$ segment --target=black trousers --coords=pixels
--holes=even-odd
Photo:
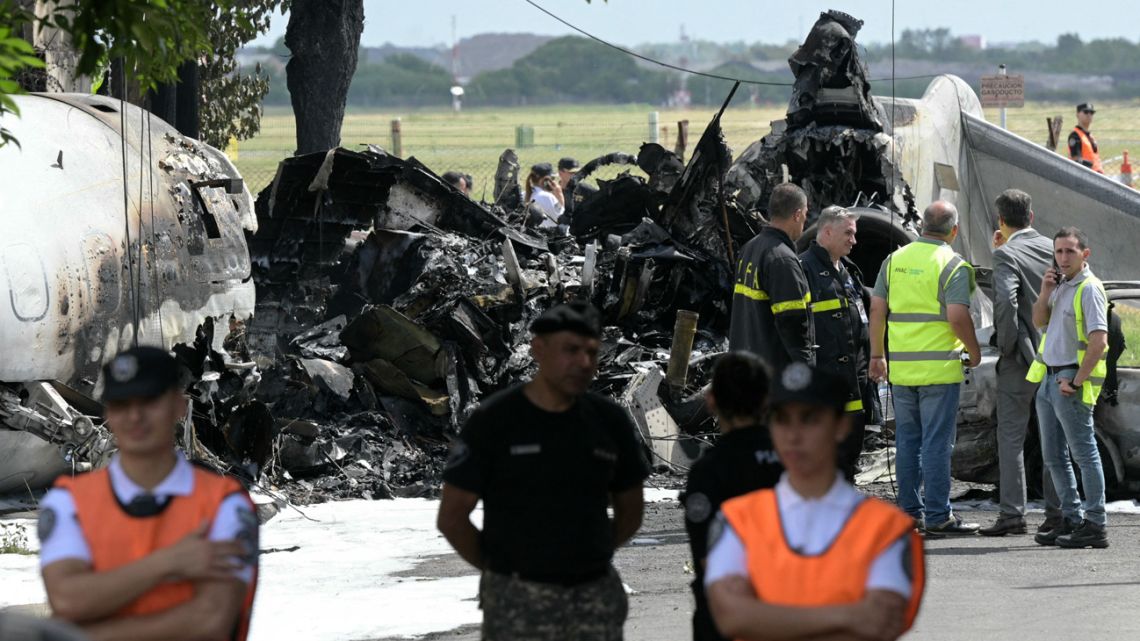
[[[839,467],[847,481],[853,484],[859,457],[862,451],[865,432],[866,415],[863,411],[847,413],[852,423],[851,430],[846,438],[839,446]]]

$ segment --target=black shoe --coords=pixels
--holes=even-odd
[[[1048,533],[1060,525],[1063,521],[1063,516],[1048,516],[1041,525],[1039,525],[1036,531],[1038,533]]]
[[[1016,515],[1002,515],[990,526],[979,530],[979,533],[984,536],[1004,536],[1008,534],[1027,534],[1027,526],[1024,517]]]
[[[945,538],[945,535],[929,531],[926,529],[924,519],[921,517],[914,517],[915,531],[926,540],[937,540]]]
[[[926,531],[939,534],[957,534],[972,535],[977,533],[980,527],[977,523],[966,523],[958,516],[952,514],[945,522],[932,526],[927,526]]]
[[[1056,545],[1066,548],[1083,548],[1087,547],[1098,548],[1104,548],[1108,547],[1106,528],[1091,522],[1086,519],[1071,533],[1056,537]]]
[[[1061,536],[1070,534],[1076,530],[1080,523],[1062,519],[1060,524],[1046,532],[1039,532],[1035,535],[1034,539],[1037,544],[1045,546],[1050,546],[1057,545],[1057,539]]]

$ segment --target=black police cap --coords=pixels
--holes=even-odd
[[[533,165],[531,169],[532,172],[539,177],[544,177],[553,176],[554,170],[551,164],[545,162]]]
[[[564,157],[559,160],[558,165],[558,170],[572,171],[578,169],[580,165],[577,160],[571,157]]]
[[[786,366],[775,376],[769,397],[769,406],[776,407],[793,403],[832,408],[841,413],[844,411],[848,396],[846,382],[836,374],[796,361]]]
[[[1087,111],[1091,113],[1095,114],[1096,111],[1092,103],[1081,103],[1077,105],[1076,110],[1078,113],[1083,111]]]
[[[180,386],[181,378],[181,369],[177,361],[169,352],[156,347],[140,346],[121,352],[103,367],[103,402],[117,401],[133,398],[153,398]]]
[[[542,313],[531,325],[530,330],[536,335],[567,331],[590,338],[601,338],[601,320],[599,311],[588,303],[577,301],[568,303],[561,304],[551,308]]]

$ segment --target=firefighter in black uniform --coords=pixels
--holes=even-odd
[[[813,320],[816,340],[816,363],[819,368],[829,371],[846,381],[848,390],[845,409],[851,420],[852,428],[840,449],[840,467],[849,482],[853,481],[857,461],[862,449],[867,412],[873,408],[873,388],[868,384],[869,328],[866,295],[860,270],[848,257],[856,242],[856,223],[858,216],[838,206],[824,208],[817,222],[817,237],[800,257],[810,289],[811,299],[809,306]]]
[[[811,299],[808,283],[793,244],[802,234],[807,214],[807,196],[799,187],[789,182],[775,187],[769,200],[768,213],[770,224],[740,250],[733,294],[728,349],[749,351],[760,356],[775,370],[781,370],[790,362],[815,363],[813,325],[808,309]]]
[[[713,371],[711,388],[706,393],[706,402],[711,413],[716,415],[721,434],[715,446],[704,454],[691,468],[681,501],[685,508],[685,524],[693,557],[695,578],[692,584],[696,605],[693,616],[693,641],[722,641],[712,619],[704,589],[704,562],[707,552],[709,526],[725,500],[756,490],[775,486],[783,469],[763,422],[769,384],[769,373],[761,358],[746,352],[729,352],[719,359]]]

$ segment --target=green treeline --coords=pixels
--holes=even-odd
[[[690,74],[682,80],[680,73],[640,63],[630,56],[582,37],[564,37],[551,40],[508,68],[479,74],[465,85],[464,106],[512,106],[579,103],[635,103],[664,104],[682,88],[688,91],[693,105],[720,105],[733,83]],[[1095,95],[1102,99],[1140,97],[1140,45],[1125,39],[1083,41],[1073,33],[1060,36],[1055,45],[1028,42],[1009,49],[970,49],[947,29],[905,30],[895,46],[896,59],[963,63],[992,68],[1003,62],[1017,73],[1064,73],[1111,78],[1111,91]],[[452,80],[449,71],[409,54],[398,54],[377,63],[360,63],[349,91],[348,104],[363,107],[417,107],[450,105]],[[697,43],[655,44],[639,49],[647,55],[661,59],[728,60],[708,70],[713,74],[771,83],[791,83],[792,75],[782,64],[778,71],[762,71],[749,62],[785,61],[796,46]],[[738,92],[733,104],[785,102],[790,96],[790,87],[744,84]],[[283,72],[270,72],[270,91],[264,104],[290,104]],[[928,81],[900,81],[895,89],[900,96],[920,97]],[[870,45],[862,55],[868,63],[891,59],[890,45]],[[1035,94],[1035,99],[1069,99],[1063,88]]]

